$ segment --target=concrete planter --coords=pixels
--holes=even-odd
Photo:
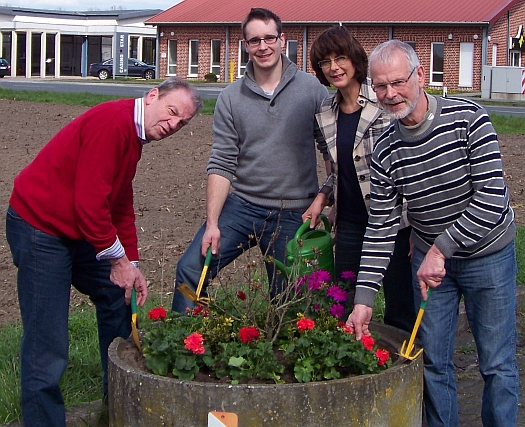
[[[238,415],[238,427],[354,427],[421,427],[423,382],[423,364],[421,356],[414,360],[391,368],[379,374],[359,376],[338,380],[300,384],[266,385],[236,385],[181,381],[136,370],[123,362],[119,357],[119,350],[122,340],[117,338],[109,347],[109,403],[110,427],[158,426],[203,427],[208,426],[208,413],[212,411],[232,412]],[[408,335],[397,329],[380,324],[373,324],[371,329],[381,334],[380,345],[393,353],[399,350],[403,340],[408,339]]]

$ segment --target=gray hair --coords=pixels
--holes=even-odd
[[[373,62],[377,60],[383,63],[389,63],[394,53],[399,52],[403,53],[406,57],[408,62],[409,70],[413,69],[421,64],[420,63],[418,56],[410,45],[397,39],[394,39],[387,41],[380,44],[373,50],[369,57],[369,63],[370,69]]]
[[[195,87],[186,81],[181,78],[174,76],[169,77],[157,86],[159,93],[159,99],[171,92],[177,90],[184,90],[188,92],[191,96],[195,107],[196,115],[203,107],[203,103],[199,94]]]

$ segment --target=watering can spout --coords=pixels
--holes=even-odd
[[[287,268],[283,263],[278,260],[274,258],[272,258],[271,261],[273,263],[277,270],[279,270],[286,280],[288,280],[291,269],[290,267]]]

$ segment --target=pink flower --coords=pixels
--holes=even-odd
[[[202,335],[196,332],[195,332],[190,335],[184,340],[185,347],[186,349],[191,351],[195,354],[204,354],[205,350],[204,346],[203,345],[204,340]]]
[[[335,285],[329,287],[327,292],[327,296],[332,297],[335,301],[340,302],[345,302],[348,298],[348,293],[342,289]]]
[[[343,305],[339,304],[333,304],[330,309],[330,314],[334,317],[339,318],[343,317],[345,310]]]
[[[241,341],[245,343],[250,342],[259,338],[259,332],[256,327],[249,326],[251,327],[245,327],[240,329],[239,332],[239,336]]]
[[[373,349],[374,345],[374,339],[369,335],[363,335],[361,339],[361,341],[363,344],[365,348],[365,349],[369,351]]]
[[[300,331],[308,330],[312,330],[314,328],[315,324],[316,323],[312,320],[307,318],[303,318],[297,321],[297,326]]]
[[[152,320],[156,320],[163,319],[166,317],[166,312],[164,308],[162,307],[158,307],[153,309],[148,312],[148,318]]]
[[[379,366],[383,366],[389,359],[390,358],[389,353],[387,350],[381,349],[378,348],[375,353],[375,355],[378,359],[378,364]]]
[[[341,274],[341,279],[344,280],[348,280],[353,283],[354,282],[356,281],[356,276],[354,272],[350,271],[343,271]]]

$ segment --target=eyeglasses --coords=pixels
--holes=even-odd
[[[386,83],[376,84],[372,84],[371,86],[374,91],[374,92],[378,93],[383,94],[387,92],[387,88],[389,85],[392,89],[397,90],[404,88],[405,86],[412,76],[414,72],[417,68],[419,66],[415,66],[409,75],[406,79],[402,79]]]
[[[260,45],[261,41],[264,41],[266,45],[271,45],[275,43],[279,37],[279,35],[274,35],[276,36],[270,35],[272,36],[268,35],[263,38],[252,38],[248,40],[245,40],[248,46],[253,47],[257,47]]]
[[[342,55],[343,56],[339,56],[334,59],[330,59],[318,61],[318,66],[322,69],[329,69],[331,66],[333,60],[337,66],[341,66],[343,65],[349,60],[348,56]]]

